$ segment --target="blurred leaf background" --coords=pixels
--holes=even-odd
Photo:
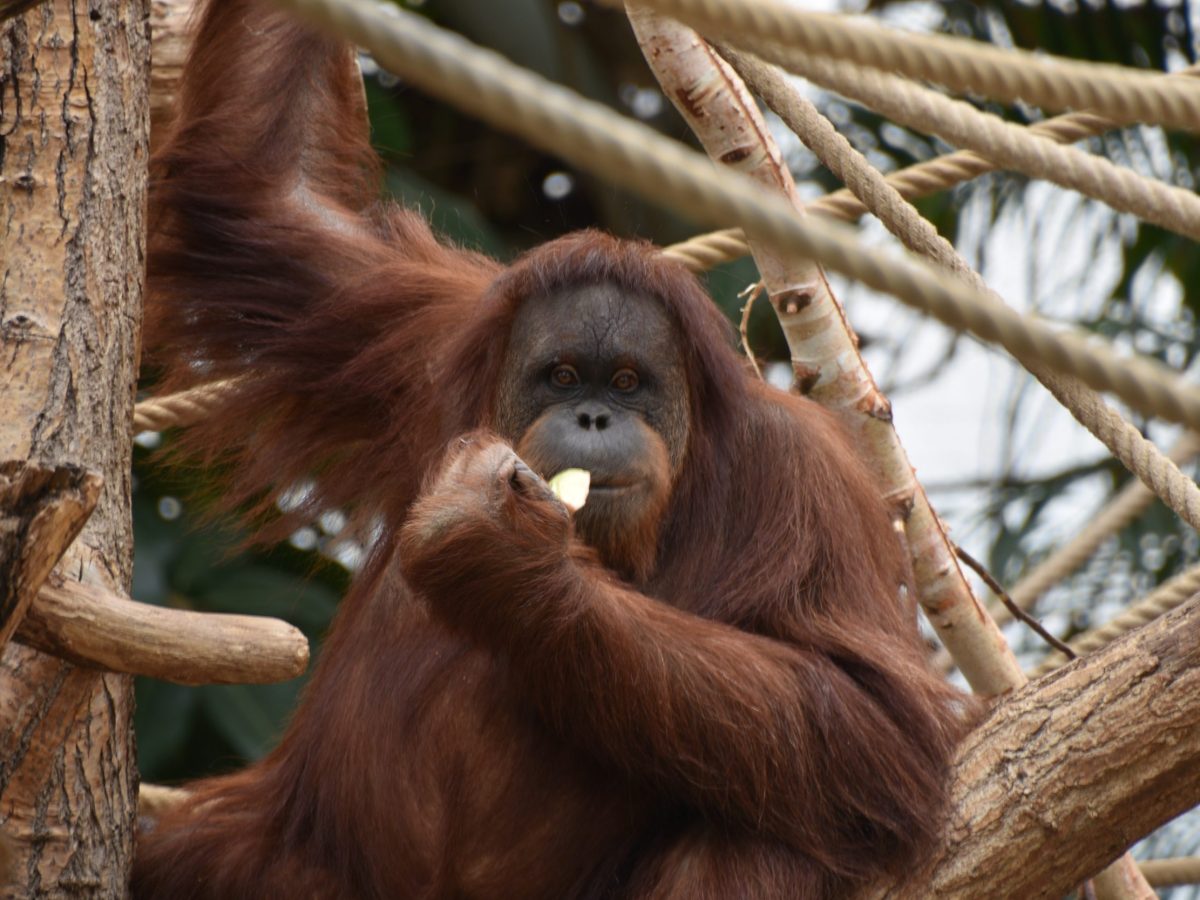
[[[921,211],[988,277],[1000,266],[1008,278],[1029,286],[1025,304],[1183,369],[1194,367],[1200,256],[1184,239],[1010,174],[995,174],[920,202]],[[668,245],[695,233],[689,223],[451,109],[362,59],[374,141],[387,163],[386,190],[399,201],[422,209],[446,238],[504,259],[572,229],[595,227]],[[162,466],[153,451],[171,436],[143,435],[135,459],[135,596],[142,601],[197,609],[275,615],[293,622],[309,635],[316,656],[349,574],[336,510],[276,549],[236,552],[242,536],[231,521],[199,522],[200,498],[216,489],[205,472]],[[1028,466],[1045,403],[1038,387],[1015,373],[1003,389],[995,469],[964,481],[925,469],[919,473],[959,539],[1008,586],[1080,526],[1129,476],[1099,449],[1087,450],[1051,471]],[[658,89],[620,12],[573,0],[430,0],[409,7],[518,63],[690,144],[691,135]],[[887,2],[843,3],[905,27],[942,31],[1084,59],[1174,71],[1197,61],[1195,4],[1160,2]],[[171,782],[239,766],[272,747],[303,684],[301,679],[284,685],[187,688],[143,680],[138,686],[137,736],[144,779]],[[1200,558],[1198,538],[1158,503],[1037,608],[1051,629],[1067,638],[1112,616],[1124,603]],[[971,391],[951,374],[966,340],[939,331],[934,350],[923,336],[936,327],[911,316],[882,320],[856,287],[836,283],[878,378],[900,409],[910,391]],[[814,100],[873,163],[887,172],[948,151],[939,141],[889,123],[839,98],[812,90]],[[1200,158],[1193,136],[1129,127],[1090,142],[1089,150],[1194,191]],[[711,295],[736,322],[742,302],[736,294],[757,278],[752,262],[743,259],[707,275]],[[776,130],[804,195],[813,196],[839,187],[795,138]],[[1011,247],[1044,247],[1068,236],[1105,264],[1101,281],[1088,263],[1037,268],[1037,254],[1012,254]],[[750,332],[754,351],[763,360],[786,361],[786,348],[766,302],[755,309]],[[1200,841],[1193,824],[1149,849],[1159,854],[1193,852]],[[1035,661],[1039,645],[1023,628],[1008,629],[1022,660]],[[1018,122],[1040,118],[1038,110],[987,108]],[[977,453],[966,436],[960,452]],[[1151,430],[1161,444],[1171,433]],[[1063,233],[1048,233],[1053,218]]]

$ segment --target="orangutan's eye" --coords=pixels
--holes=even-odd
[[[637,375],[632,369],[624,368],[615,373],[610,382],[612,388],[620,392],[625,393],[631,392],[637,388],[639,384],[639,380]]]
[[[552,371],[550,377],[551,382],[555,387],[566,388],[573,387],[579,385],[579,377],[577,371],[570,365],[563,364],[555,367]]]

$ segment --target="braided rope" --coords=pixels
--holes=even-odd
[[[1100,399],[1082,387],[1043,370],[1037,374],[1088,429],[1101,438],[1126,466],[1137,473],[1155,492],[1138,482],[1126,489],[1108,513],[1082,532],[1062,556],[1058,555],[1039,571],[1041,591],[1075,569],[1115,527],[1121,527],[1144,509],[1157,494],[1194,527],[1200,527],[1200,492],[1191,480],[1178,471],[1174,461],[1192,456],[1200,447],[1200,439],[1186,435],[1168,459]],[[910,249],[928,255],[986,291],[986,287],[955,251],[870,165],[775,69],[747,54],[724,51],[736,70],[818,157]],[[996,610],[998,624],[1013,618],[1006,608]]]
[[[1200,566],[1196,566],[1173,578],[1099,628],[1088,632],[1067,644],[1078,655],[1084,655],[1100,649],[1125,634],[1180,606],[1200,591]],[[1065,665],[1067,661],[1063,655],[1056,652],[1030,671],[1031,680]]]
[[[151,398],[137,403],[134,414],[134,432],[160,431],[170,427],[191,425],[205,418],[235,384],[231,379],[203,385],[184,391],[158,398]]]
[[[800,95],[779,70],[750,55],[725,49],[724,53],[737,72],[822,161],[907,248],[940,264],[974,288],[985,302],[996,308],[1004,308],[1004,302],[965,261],[954,247],[870,165],[807,99]],[[1061,375],[1033,360],[1027,367],[1073,415],[1121,461],[1188,523],[1200,530],[1200,488],[1114,409],[1078,381]]]
[[[1090,391],[1080,392],[1077,384],[1039,365],[1027,366],[1062,404],[1103,443],[1112,453],[1171,509],[1193,528],[1200,530],[1200,488],[1135,427],[1109,406],[1101,397]]]
[[[139,786],[138,805],[138,816],[157,816],[170,810],[182,803],[188,798],[189,792],[181,788],[142,782]]]
[[[1190,192],[1141,175],[1102,157],[1030,135],[1027,130],[967,104],[891,75],[819,58],[797,57],[789,61],[788,69],[826,88],[851,98],[892,120],[938,136],[959,147],[973,150],[997,165],[1070,188],[1123,211],[1196,240],[1200,238],[1200,198]]]
[[[971,150],[960,150],[909,166],[886,176],[886,181],[907,200],[918,199],[947,189],[997,169],[996,164]],[[741,229],[727,229],[696,236],[665,248],[664,253],[681,262],[693,271],[705,271],[717,265],[743,257],[750,252]],[[1069,113],[1024,127],[1025,132],[1066,144],[1097,136],[1120,125],[1115,121],[1089,113]],[[848,189],[843,188],[806,204],[808,212],[854,222],[868,211]],[[1200,63],[1172,74],[1168,77],[1200,77]]]
[[[749,254],[750,250],[743,231],[739,228],[731,228],[706,233],[666,247],[662,251],[663,255],[681,263],[690,270],[697,273],[707,271],[723,263],[739,259]]]
[[[1053,110],[1088,109],[1123,123],[1149,122],[1189,131],[1200,131],[1200,85],[1141,70],[1000,48],[986,43],[941,35],[921,35],[882,27],[874,22],[835,14],[808,12],[778,0],[648,0],[646,6],[690,24],[709,36],[752,45],[761,57],[787,64],[774,51],[792,58],[822,56],[939,83],[959,92],[969,92],[1005,102],[1022,101]]]
[[[1010,590],[1010,597],[1019,608],[1028,610],[1051,588],[1078,570],[1108,537],[1121,531],[1143,514],[1157,496],[1140,481],[1133,480],[1129,483],[1066,544],[1058,549],[1035,567]],[[991,611],[999,624],[1011,620],[1013,616],[1001,607]]]
[[[887,176],[886,181],[906,199],[923,197],[996,169],[993,163],[970,150],[963,150],[911,166]],[[162,430],[169,427],[190,425],[204,417],[221,394],[215,385],[203,385],[168,397],[149,399],[138,404],[135,414],[135,431]],[[748,254],[748,249],[742,229],[732,228],[701,235],[664,249],[663,254],[682,262],[694,271],[702,271]],[[1115,127],[1115,122],[1087,113],[1073,113],[1029,126],[1028,131],[1060,141],[1073,141],[1098,134]],[[869,211],[849,189],[844,188],[807,204],[808,211],[848,220],[854,220]],[[1193,66],[1178,75],[1200,75],[1200,66]],[[1153,496],[1147,493],[1144,503],[1149,503]],[[1014,591],[1014,599],[1018,596],[1019,586]]]
[[[1072,574],[1095,553],[1096,549],[1110,536],[1119,532],[1140,516],[1156,497],[1156,492],[1138,480],[1125,486],[1090,522],[1067,543],[1050,555],[1012,588],[1010,596],[1019,608],[1028,610],[1052,587]],[[1179,464],[1195,456],[1200,450],[1200,436],[1188,431],[1166,454],[1174,463]],[[999,625],[1013,618],[1006,609],[997,608],[993,613]]]
[[[1111,390],[1136,409],[1165,419],[1200,426],[1200,391],[1145,358],[1118,359],[1107,346],[1054,330],[1044,323],[982,301],[978,292],[927,266],[861,249],[853,232],[832,222],[814,223],[798,218],[787,202],[764,191],[742,174],[713,167],[708,159],[606,109],[396,7],[365,0],[277,0],[280,4],[334,29],[367,48],[382,64],[425,90],[600,175],[707,223],[739,222],[782,251],[804,255],[931,314],[948,325],[1001,345],[1023,362],[1042,360],[1047,366],[1075,374],[1097,390]]]

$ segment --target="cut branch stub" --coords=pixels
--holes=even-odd
[[[98,500],[103,481],[99,475],[77,466],[49,467],[23,461],[0,462],[0,646],[4,645],[16,631],[43,583],[90,516]]]
[[[83,666],[152,677],[181,684],[242,684],[282,682],[304,673],[309,657],[308,642],[302,632],[282,620],[264,617],[203,613],[159,607],[136,602],[90,585],[53,579],[43,587],[16,634],[19,642]]]

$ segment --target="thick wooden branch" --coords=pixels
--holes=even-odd
[[[95,508],[103,482],[99,475],[75,466],[48,466],[17,460],[0,463],[0,647],[14,634],[42,585]]]
[[[263,617],[201,613],[153,606],[132,601],[94,586],[52,578],[42,589],[17,632],[17,641],[77,664],[117,672],[148,676],[182,684],[231,684],[272,683],[296,677],[306,669],[309,655],[308,641],[299,630],[281,620]]]
[[[1133,842],[1200,803],[1200,602],[1199,598],[1095,653],[1028,685],[1000,703],[989,718],[969,736],[960,753],[956,769],[955,806],[939,857],[882,897],[1061,897],[1086,877],[1110,864]]]

